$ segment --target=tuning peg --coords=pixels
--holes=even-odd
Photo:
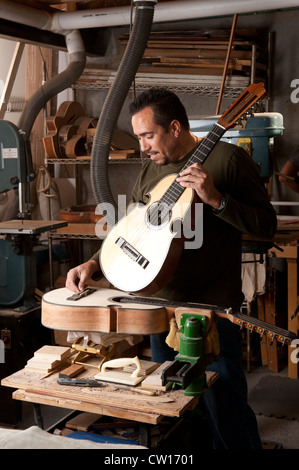
[[[260,328],[259,329],[260,340],[262,340],[263,336],[264,336],[265,330]]]

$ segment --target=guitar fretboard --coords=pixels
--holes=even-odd
[[[209,155],[211,151],[224,134],[226,130],[224,127],[216,123],[209,132],[207,136],[203,139],[190,158],[183,168],[182,171],[190,166],[195,163],[199,163],[203,164],[206,159]],[[160,204],[165,205],[168,209],[171,209],[185,189],[175,180],[169,187],[160,200]]]
[[[296,338],[295,333],[265,322],[253,317],[241,313],[237,311],[233,311],[229,309],[220,308],[219,306],[195,303],[191,303],[171,301],[164,299],[160,299],[148,297],[133,296],[125,297],[121,296],[113,299],[121,303],[135,303],[153,305],[174,308],[179,308],[179,307],[211,310],[223,317],[227,316],[227,319],[240,326],[250,330],[258,332],[261,336],[265,333],[270,336],[273,340],[277,340],[286,344],[290,344],[292,340]]]

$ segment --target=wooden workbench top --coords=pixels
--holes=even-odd
[[[28,372],[23,369],[2,380],[1,385],[17,389],[13,396],[16,399],[66,408],[100,413],[112,416],[123,417],[137,421],[155,424],[164,416],[173,417],[179,417],[188,409],[194,408],[198,401],[198,397],[193,397],[185,396],[182,390],[171,391],[155,396],[142,395],[130,390],[125,390],[117,388],[117,384],[113,385],[103,383],[103,387],[95,388],[90,387],[66,386],[57,384],[58,372],[52,374],[51,376],[41,379],[39,374]],[[97,372],[96,369],[89,369],[80,374],[80,378],[93,378]]]

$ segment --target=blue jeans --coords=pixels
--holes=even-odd
[[[218,372],[220,378],[203,394],[203,401],[208,417],[213,440],[214,449],[261,449],[262,447],[258,432],[256,418],[252,410],[247,403],[247,382],[243,371],[241,359],[241,338],[238,326],[223,318],[217,318],[217,326],[219,333],[221,354],[219,359],[208,365],[207,370]],[[177,353],[167,346],[165,339],[167,333],[160,335],[151,335],[152,361],[162,363],[167,360],[173,360]]]

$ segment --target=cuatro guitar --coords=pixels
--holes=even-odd
[[[113,226],[102,244],[99,259],[102,272],[113,286],[123,291],[143,293],[149,295],[156,293],[165,285],[174,271],[180,258],[183,249],[184,237],[172,228],[178,220],[183,221],[193,201],[194,191],[189,188],[183,188],[176,180],[177,174],[166,176],[148,195],[148,204],[137,204],[134,209]],[[197,162],[202,164],[225,132],[250,108],[265,95],[264,83],[251,84],[226,111],[199,145],[184,167],[184,169]]]
[[[114,289],[104,288],[88,288],[78,295],[66,288],[51,290],[42,297],[42,324],[46,327],[53,329],[70,331],[101,332],[109,333],[114,332],[125,334],[156,334],[169,330],[169,321],[174,316],[177,309],[187,308],[199,314],[204,311],[213,311],[217,317],[222,317],[239,326],[258,333],[261,337],[265,335],[284,344],[289,344],[297,336],[293,333],[234,310],[222,308],[218,306],[194,303],[177,302],[153,297],[141,297]]]

